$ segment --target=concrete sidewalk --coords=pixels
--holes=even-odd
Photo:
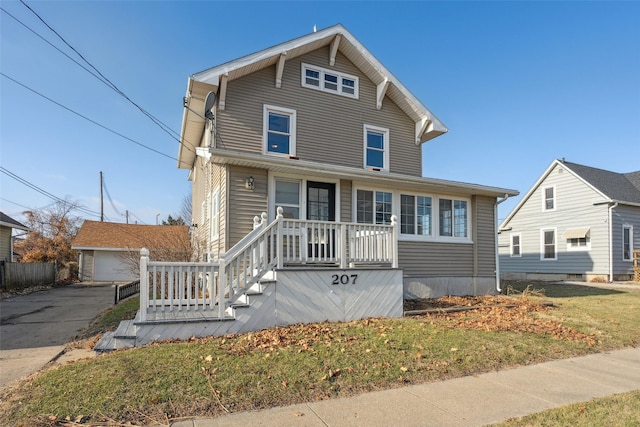
[[[278,427],[301,426],[337,427],[342,426],[481,426],[573,403],[586,401],[599,397],[640,389],[640,347],[567,359],[450,380],[364,394],[356,397],[321,401],[259,411],[236,413],[212,419],[196,419],[173,423],[172,427],[268,426]]]

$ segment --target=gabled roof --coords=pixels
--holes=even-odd
[[[330,61],[335,61],[336,54],[339,50],[377,86],[378,109],[386,95],[416,123],[416,143],[423,143],[448,131],[445,125],[430,111],[379,61],[350,33],[341,24],[330,27],[237,59],[195,74],[189,78],[184,110],[178,159],[178,168],[190,168],[195,158],[194,151],[201,138],[205,120],[203,116],[205,98],[210,91],[218,93],[220,108],[224,108],[223,99],[227,82],[268,67],[276,65],[277,74],[273,83],[276,87],[285,61],[297,57],[326,46],[330,46]]]
[[[72,243],[72,249],[107,249],[111,250],[118,249],[140,249],[144,247],[148,249],[169,249],[184,250],[184,243],[189,241],[188,226],[150,225],[128,224],[105,222],[101,222],[85,220]]]
[[[2,226],[23,230],[28,232],[29,228],[17,221],[2,212],[0,212],[0,226]]]
[[[510,213],[501,224],[500,228],[504,227],[544,181],[556,166],[561,166],[571,173],[602,196],[605,202],[640,206],[640,171],[628,173],[618,173],[588,166],[556,159],[551,164]]]
[[[618,173],[564,161],[563,165],[574,172],[608,198],[613,201],[624,203],[640,204],[640,171],[628,173]]]

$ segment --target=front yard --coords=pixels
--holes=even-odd
[[[640,289],[620,291],[585,286],[514,283],[511,295],[479,298],[447,298],[410,305],[412,309],[437,308],[436,312],[398,319],[371,319],[342,323],[299,325],[246,334],[179,342],[166,342],[109,354],[42,372],[1,397],[0,418],[10,425],[54,425],[66,419],[79,423],[116,421],[120,423],[167,424],[169,420],[195,416],[218,416],[227,413],[352,395],[374,390],[457,377],[514,366],[640,345]],[[475,304],[485,308],[469,310]]]

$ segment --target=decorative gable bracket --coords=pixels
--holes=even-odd
[[[415,134],[415,141],[416,145],[420,145],[421,141],[421,137],[425,132],[429,132],[433,131],[433,121],[427,118],[424,118],[416,123],[415,126],[416,133]]]
[[[284,51],[279,57],[277,61],[276,72],[275,87],[277,88],[281,88],[282,84],[282,79],[284,68],[284,67],[286,60],[287,51]]]
[[[338,49],[341,39],[341,35],[339,34],[335,36],[335,37],[331,43],[330,50],[330,55],[329,62],[330,66],[334,66],[335,64],[335,60],[337,55]]]
[[[382,102],[386,94],[389,85],[389,81],[386,77],[381,83],[377,85],[376,107],[379,111],[382,107]]]

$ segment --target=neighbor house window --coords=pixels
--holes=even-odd
[[[401,194],[400,199],[401,203],[400,224],[400,232],[403,234],[427,235],[431,235],[432,211],[432,201],[431,197],[425,196],[418,196]]]
[[[264,153],[295,156],[296,122],[296,111],[288,109],[266,105],[264,105],[263,115]]]
[[[625,225],[623,228],[623,233],[622,237],[623,243],[623,261],[632,261],[633,245],[633,227]]]
[[[308,64],[302,63],[302,86],[331,93],[354,98],[358,98],[358,78],[354,76],[336,71],[315,66]]]
[[[364,128],[364,167],[382,170],[388,170],[389,154],[389,129],[381,128],[365,125]]]
[[[541,260],[556,260],[556,229],[541,229]]]
[[[301,186],[300,181],[288,180],[283,180],[277,179],[275,182],[275,203],[276,215],[278,206],[283,208],[283,217],[290,219],[300,219],[300,188]]]
[[[391,224],[392,208],[392,193],[379,191],[365,190],[357,190],[356,205],[356,219],[358,223]]]
[[[439,201],[439,235],[445,237],[468,237],[468,216],[467,201],[462,200],[448,199],[441,198]]]
[[[519,233],[513,233],[515,234],[511,234],[510,255],[512,257],[520,257],[522,256],[521,251],[521,234]]]
[[[543,199],[543,211],[550,211],[555,210],[555,186],[545,187],[542,189]]]

